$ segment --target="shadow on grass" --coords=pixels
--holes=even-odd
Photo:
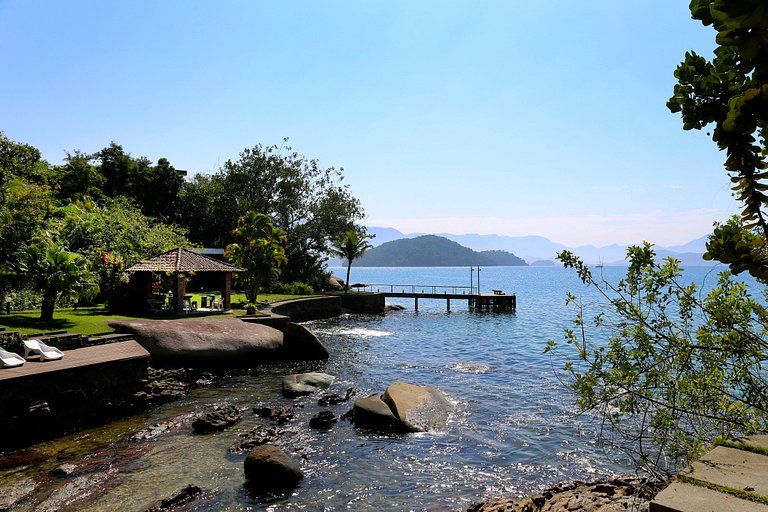
[[[0,315],[0,326],[10,331],[18,331],[24,334],[52,331],[67,331],[74,334],[93,334],[113,331],[108,322],[112,320],[161,320],[190,319],[208,317],[236,316],[239,312],[197,312],[190,314],[135,314],[123,315],[114,313],[101,306],[92,306],[94,307],[64,308],[54,310],[54,320],[44,321],[39,319],[40,311],[23,311],[15,312],[10,315]]]
[[[8,329],[13,330],[21,329],[26,330],[54,331],[61,330],[66,330],[72,328],[76,323],[70,319],[62,318],[45,321],[39,319],[39,317],[35,317],[24,315],[17,315],[13,314],[0,316],[0,324]]]

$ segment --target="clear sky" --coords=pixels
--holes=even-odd
[[[721,221],[737,211],[722,164],[724,157],[703,132],[684,132],[679,118],[664,107],[674,87],[673,70],[691,48],[709,57],[714,46],[714,31],[692,20],[684,0],[564,0],[208,1],[78,1],[0,0],[0,43],[4,67],[0,83],[0,128],[9,138],[36,146],[50,163],[60,163],[67,150],[98,151],[114,140],[135,157],[168,158],[175,167],[209,174],[247,147],[279,143],[287,136],[293,149],[325,166],[343,167],[347,182],[366,209],[368,225],[396,228],[404,232],[438,232],[544,236],[566,245],[653,242],[663,246],[684,243],[710,232],[713,221]]]

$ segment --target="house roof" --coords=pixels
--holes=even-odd
[[[190,250],[182,248],[177,248],[125,269],[130,272],[139,272],[143,271],[164,272],[244,272],[245,269],[219,261]]]

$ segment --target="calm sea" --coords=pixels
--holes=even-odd
[[[215,498],[197,510],[461,510],[485,497],[523,495],[567,479],[590,479],[633,470],[622,454],[598,443],[598,427],[592,417],[578,415],[560,372],[563,361],[542,353],[547,340],[561,340],[564,327],[571,325],[576,311],[565,307],[566,291],[575,292],[588,304],[598,305],[598,297],[583,287],[574,272],[557,267],[488,267],[481,270],[482,292],[494,288],[518,294],[517,312],[498,314],[469,312],[464,301],[453,301],[449,313],[444,300],[421,300],[416,313],[412,299],[393,300],[407,309],[380,316],[349,315],[306,324],[328,347],[332,356],[326,364],[295,367],[264,367],[197,390],[181,400],[155,409],[143,415],[37,447],[50,453],[50,466],[82,456],[85,451],[101,451],[105,468],[119,468],[108,490],[78,510],[138,510],[190,483],[215,491]],[[291,401],[280,397],[280,377],[289,372],[319,370],[337,376],[332,390],[340,393],[354,387],[360,396],[383,391],[394,380],[439,387],[448,394],[456,408],[444,432],[383,436],[360,430],[342,420],[330,432],[308,429],[308,420],[322,409],[311,396]],[[287,425],[279,443],[299,461],[307,476],[300,487],[286,496],[254,496],[243,487],[242,457],[227,455],[226,447],[260,420],[248,412],[256,404],[275,406],[296,405],[296,419]],[[124,439],[141,427],[197,412],[207,405],[226,401],[247,409],[244,421],[232,430],[203,437],[193,435],[190,428],[156,438],[141,455],[132,454],[129,463],[120,460]],[[351,282],[470,286],[470,268],[352,268]],[[694,267],[685,272],[688,279],[711,286],[716,278],[711,268]],[[625,269],[610,266],[602,269],[609,281],[618,279]],[[338,416],[351,408],[349,403],[330,407]],[[333,268],[334,274],[345,276],[345,269]],[[477,272],[472,273],[473,284],[477,285]]]

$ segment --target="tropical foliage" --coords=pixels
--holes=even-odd
[[[41,320],[52,320],[56,301],[63,297],[75,299],[87,299],[95,296],[99,289],[96,277],[90,270],[89,262],[80,255],[67,251],[48,240],[37,240],[24,250],[18,259],[16,268],[20,274],[25,275],[33,287],[42,292]]]
[[[245,273],[240,273],[237,278],[244,289],[249,302],[256,302],[260,287],[272,277],[279,277],[281,271],[287,260],[284,247],[285,236],[282,230],[272,225],[271,220],[267,215],[254,212],[250,212],[238,220],[237,228],[232,232],[238,241],[227,246],[225,256],[231,262],[246,269]]]
[[[363,255],[366,251],[372,247],[368,240],[374,236],[367,233],[364,227],[355,227],[344,232],[335,239],[329,250],[332,255],[345,259],[347,262],[347,268],[345,284],[345,292],[349,292],[350,282],[350,274],[352,262]]]
[[[196,175],[189,180],[166,159],[161,158],[155,163],[144,157],[134,157],[115,142],[95,153],[68,152],[62,165],[49,165],[34,146],[10,140],[0,131],[0,296],[19,297],[17,306],[26,306],[35,295],[33,278],[23,273],[25,253],[32,252],[37,240],[46,239],[63,251],[79,255],[88,262],[100,285],[101,292],[94,300],[111,300],[118,296],[126,277],[123,270],[134,263],[177,247],[221,247],[242,241],[236,239],[237,220],[251,211],[266,212],[275,228],[282,230],[280,246],[291,259],[277,258],[281,263],[268,272],[264,284],[272,282],[277,273],[286,284],[298,282],[319,287],[324,281],[324,250],[330,240],[363,214],[359,204],[342,182],[341,170],[320,168],[316,161],[304,158],[285,146],[256,147],[244,150],[237,162],[228,161],[214,176]]]
[[[308,159],[294,152],[287,146],[257,146],[242,151],[237,161],[228,160],[217,174],[209,177],[198,176],[187,189],[189,208],[187,212],[191,238],[206,246],[225,246],[233,241],[231,233],[237,219],[252,211],[268,215],[275,226],[283,230],[286,239],[284,245],[288,262],[282,270],[282,279],[286,282],[298,281],[318,286],[324,282],[323,265],[329,242],[362,216],[362,207],[343,182],[342,170],[320,167],[317,161]]]

